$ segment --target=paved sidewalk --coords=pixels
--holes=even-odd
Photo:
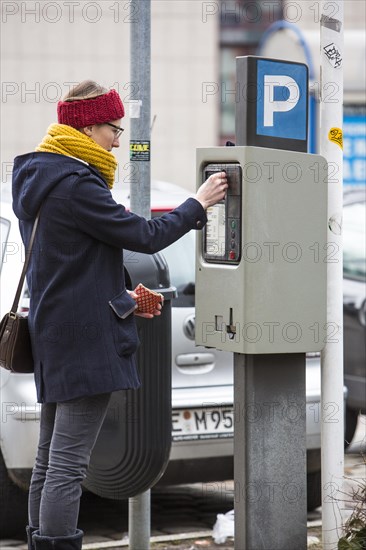
[[[214,544],[212,537],[212,529],[218,513],[225,513],[233,508],[234,486],[233,481],[162,488],[154,488],[152,492],[151,504],[151,548],[155,550],[223,550],[235,548],[233,540],[229,539],[223,544]],[[83,550],[102,550],[112,548],[116,550],[126,550],[128,546],[127,538],[128,532],[128,503],[102,499],[89,493],[83,495],[79,523],[85,534]],[[365,477],[366,468],[360,452],[366,452],[366,417],[362,417],[350,452],[345,457],[345,495],[349,495]],[[308,514],[308,550],[322,550],[321,539],[321,508]],[[0,540],[0,550],[27,550],[27,546],[22,540]],[[343,507],[346,517],[352,513],[353,500],[345,496]]]

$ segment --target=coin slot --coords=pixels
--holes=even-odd
[[[215,315],[215,330],[217,331],[221,331],[222,333],[224,325],[223,316],[217,315]]]

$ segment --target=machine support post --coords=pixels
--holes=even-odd
[[[250,355],[234,353],[234,469],[235,491],[235,549],[240,550],[285,550],[307,550],[306,470],[306,401],[305,378],[305,353],[286,354]]]

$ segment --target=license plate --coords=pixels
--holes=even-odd
[[[198,409],[189,409],[173,410],[172,415],[172,435],[173,441],[214,439],[233,437],[233,410],[230,408],[200,408]]]

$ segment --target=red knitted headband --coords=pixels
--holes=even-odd
[[[59,124],[65,124],[77,129],[96,124],[102,124],[106,122],[123,118],[125,113],[123,104],[118,93],[113,89],[105,94],[95,98],[71,101],[59,101],[57,106],[58,120]]]

